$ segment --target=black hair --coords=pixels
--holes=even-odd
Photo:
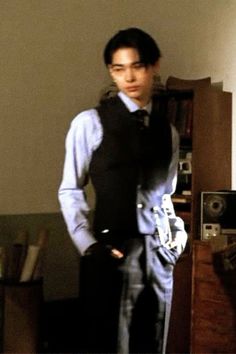
[[[105,64],[108,65],[112,64],[112,59],[114,52],[121,48],[132,48],[136,49],[139,54],[140,60],[145,66],[154,65],[161,56],[160,50],[157,44],[154,40],[149,34],[138,28],[127,28],[129,29],[121,30],[118,32],[110,39],[105,47],[103,55]]]

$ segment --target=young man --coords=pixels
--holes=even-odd
[[[176,184],[178,159],[178,136],[176,130],[169,125],[158,97],[152,97],[154,76],[159,72],[160,50],[151,36],[138,28],[130,28],[116,33],[107,44],[104,51],[104,61],[119,92],[114,97],[101,101],[98,107],[81,113],[73,120],[66,141],[66,153],[63,177],[59,192],[59,198],[64,217],[74,244],[82,255],[81,260],[80,300],[81,304],[83,352],[94,353],[165,353],[172,294],[173,267],[184,248],[187,237],[182,220],[176,217],[170,196],[174,192]],[[90,176],[97,197],[92,226],[88,221],[89,207],[83,190]]]

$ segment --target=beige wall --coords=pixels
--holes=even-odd
[[[223,81],[225,90],[236,92],[236,0],[1,0],[0,5],[0,45],[1,49],[0,62],[0,119],[1,123],[0,138],[0,158],[1,168],[0,189],[1,195],[0,214],[55,212],[59,210],[57,199],[57,191],[61,177],[64,154],[64,139],[71,120],[78,111],[95,104],[101,89],[109,80],[101,59],[104,44],[114,32],[121,28],[132,26],[138,26],[151,33],[159,43],[163,53],[162,66],[162,77],[163,83],[169,75],[194,79],[211,76],[213,82]],[[233,166],[234,172],[232,188],[236,188],[236,162],[234,157]],[[234,153],[236,150],[236,137],[234,136]],[[236,120],[234,116],[234,127]]]

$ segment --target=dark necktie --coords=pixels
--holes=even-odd
[[[143,109],[140,109],[133,112],[132,111],[132,116],[135,120],[139,129],[144,129],[147,125],[148,127],[148,113],[147,111]]]

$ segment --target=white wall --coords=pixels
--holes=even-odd
[[[61,177],[64,154],[64,139],[71,120],[79,110],[95,105],[101,89],[109,80],[102,62],[102,51],[106,42],[118,29],[136,25],[151,33],[158,42],[163,52],[162,67],[163,83],[169,75],[190,79],[196,79],[211,75],[213,82],[223,81],[224,89],[234,93],[233,131],[235,131],[236,119],[235,104],[236,78],[236,0],[10,0],[0,1],[0,12],[1,16],[0,33],[1,56],[0,73],[1,80],[0,93],[1,128],[0,133],[0,157],[1,167],[0,190],[1,195],[0,214],[55,212],[59,210],[57,199],[57,191]],[[233,188],[236,188],[236,136],[233,135]]]

